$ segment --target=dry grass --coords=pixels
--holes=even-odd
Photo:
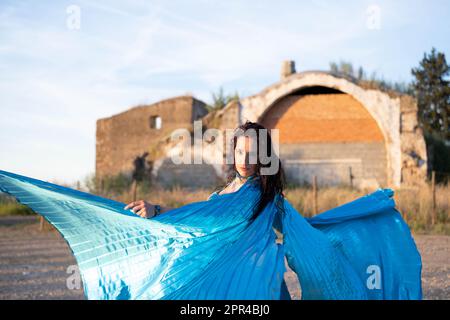
[[[429,185],[421,188],[411,189],[394,189],[394,198],[397,210],[400,212],[405,220],[410,226],[414,232],[428,234],[443,234],[450,235],[450,185],[440,185],[436,186],[436,206],[435,223],[432,225],[432,208],[433,204],[431,187]],[[318,209],[319,213],[343,204],[375,190],[353,190],[349,188],[341,187],[320,188],[317,195]],[[309,188],[293,188],[287,190],[286,197],[301,214],[308,217],[312,216],[313,212],[313,191]]]
[[[450,185],[436,185],[436,196],[435,225],[431,225],[433,208],[432,195],[431,187],[429,186],[418,189],[404,189],[396,190],[394,197],[397,205],[397,209],[401,212],[404,219],[415,231],[420,232],[427,233],[450,234]]]
[[[207,200],[208,196],[213,192],[209,189],[190,190],[185,188],[179,187],[174,187],[170,189],[166,189],[158,187],[156,187],[147,192],[138,190],[136,199],[143,199],[152,203],[157,203],[169,207],[178,207],[189,203]],[[126,203],[132,202],[133,198],[131,193],[124,193],[117,197],[116,196],[116,200]]]
[[[450,235],[450,185],[438,185],[436,188],[436,220],[434,225],[431,224],[432,204],[432,197],[431,186],[414,189],[394,189],[394,198],[397,209],[415,233],[430,234],[443,234]],[[193,202],[206,200],[212,191],[211,189],[190,190],[177,187],[170,189],[155,188],[149,192],[138,192],[137,198],[171,207],[178,207]],[[367,189],[360,190],[352,189],[348,187],[329,187],[319,189],[317,194],[318,204],[318,213],[322,212],[344,204],[364,195],[376,191]],[[313,215],[313,192],[311,188],[305,187],[290,187],[285,192],[288,200],[303,216],[310,217]],[[117,200],[127,203],[133,199],[130,193],[117,197]]]
[[[365,192],[343,187],[326,187],[318,190],[317,197],[318,213],[325,211],[351,201],[365,194]],[[313,216],[313,189],[305,187],[298,187],[296,188],[290,188],[286,190],[286,197],[291,204],[304,216],[309,217]]]
[[[393,194],[397,209],[415,233],[430,234],[443,234],[450,235],[450,185],[436,185],[436,219],[434,224],[431,223],[432,205],[432,192],[429,186],[416,189],[395,189]],[[191,190],[179,187],[175,187],[170,189],[156,188],[149,190],[138,190],[136,199],[144,199],[148,201],[170,207],[179,207],[194,202],[206,200],[213,190],[205,189]],[[318,213],[322,212],[346,203],[371,192],[375,190],[357,190],[346,187],[327,187],[318,190]],[[291,187],[286,190],[286,196],[289,202],[304,216],[309,217],[313,215],[313,192],[311,188],[305,187]],[[29,213],[27,207],[8,201],[0,201],[0,215],[6,215],[25,214]],[[130,191],[119,195],[111,195],[105,194],[102,196],[126,203],[132,202],[132,195]]]

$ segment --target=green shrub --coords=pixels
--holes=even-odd
[[[12,198],[4,195],[0,195],[0,216],[17,215],[33,215],[35,214],[33,210],[32,210],[28,207],[21,204],[17,202]]]

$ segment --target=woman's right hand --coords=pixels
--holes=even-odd
[[[124,208],[125,210],[130,209],[137,215],[138,215],[144,218],[150,218],[154,216],[154,214],[155,206],[149,202],[143,200],[139,200],[130,203]]]

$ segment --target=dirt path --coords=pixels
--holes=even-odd
[[[54,231],[39,232],[37,217],[0,217],[0,299],[84,299],[82,289],[68,289],[66,282],[71,273],[67,272],[69,266],[76,264],[68,246],[58,233]],[[450,236],[430,236],[418,235],[415,239],[422,256],[423,264],[423,285],[424,299],[450,299]],[[286,274],[287,283],[293,299],[298,299],[301,294],[296,287],[297,282],[295,273],[289,270]]]

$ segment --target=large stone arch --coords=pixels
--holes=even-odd
[[[256,95],[250,96],[241,100],[241,106],[239,110],[239,119],[241,123],[247,120],[252,121],[260,121],[263,117],[277,101],[303,88],[314,87],[322,87],[335,89],[351,96],[363,105],[376,122],[384,138],[386,148],[387,178],[387,186],[399,187],[401,183],[402,166],[400,124],[401,104],[401,98],[392,98],[387,94],[378,90],[367,90],[346,79],[338,77],[325,72],[303,72],[293,74],[273,85],[268,87]]]

